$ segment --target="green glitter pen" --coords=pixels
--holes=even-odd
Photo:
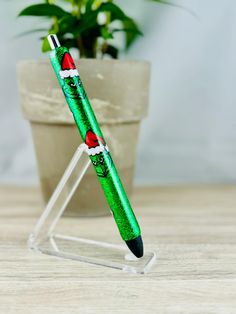
[[[86,151],[90,158],[98,177],[108,203],[119,230],[121,236],[129,248],[136,257],[143,257],[143,245],[140,228],[137,221],[130,204],[110,154],[109,150],[90,104],[74,62],[67,48],[61,46],[56,35],[49,35],[48,39],[51,49],[50,58],[51,62],[70,109],[73,115],[76,124],[81,136],[87,147]]]

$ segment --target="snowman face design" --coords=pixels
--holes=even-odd
[[[110,170],[112,163],[112,161],[109,152],[105,150],[103,153],[97,154],[92,156],[91,154],[90,158],[93,164],[97,174],[100,177],[106,177],[108,174]]]

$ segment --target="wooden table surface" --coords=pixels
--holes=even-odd
[[[141,224],[145,243],[156,251],[158,258],[152,272],[146,275],[132,275],[113,270],[69,260],[64,260],[29,251],[26,246],[26,241],[36,222],[41,210],[39,192],[37,188],[19,187],[0,187],[0,313],[93,313],[97,314],[132,313],[236,313],[236,186],[203,186],[201,187],[174,187],[140,188],[136,189],[133,199],[133,203]],[[94,232],[103,234],[110,225],[112,218],[106,217],[88,220],[92,224]],[[87,218],[82,221],[87,222]]]

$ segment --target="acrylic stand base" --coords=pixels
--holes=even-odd
[[[90,165],[90,160],[86,152],[86,144],[81,144],[76,151],[73,157],[60,181],[46,207],[35,227],[34,231],[30,235],[28,241],[28,247],[34,251],[63,258],[70,259],[120,270],[131,273],[143,274],[149,272],[157,257],[154,252],[145,252],[144,256],[138,259],[129,251],[125,245],[118,245],[77,237],[70,235],[61,233],[58,229],[58,222],[64,219],[62,216],[70,200]],[[70,224],[69,229],[72,228]]]

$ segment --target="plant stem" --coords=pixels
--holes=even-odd
[[[76,0],[74,0],[71,2],[72,8],[72,15],[76,16],[77,10],[76,4]]]
[[[77,5],[77,14],[76,15],[78,19],[80,19],[81,11],[81,2],[78,2]]]
[[[80,59],[82,57],[86,57],[85,52],[85,51],[83,43],[81,36],[79,38],[78,36],[77,42],[80,55]]]

